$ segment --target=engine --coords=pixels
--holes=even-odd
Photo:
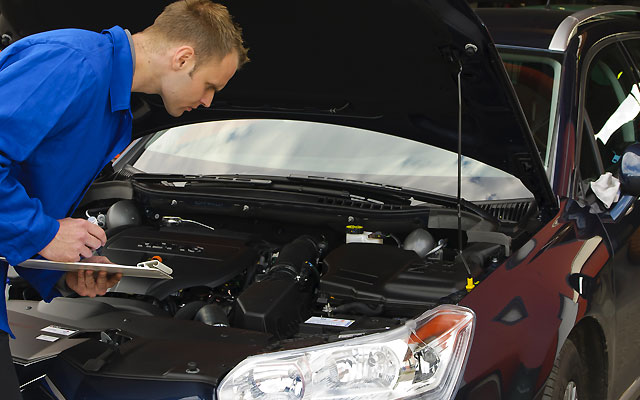
[[[256,219],[239,222],[237,218],[207,220],[163,215],[146,210],[130,199],[111,204],[106,213],[99,212],[95,218],[106,230],[109,240],[100,252],[114,263],[134,265],[142,261],[157,259],[173,269],[172,280],[124,277],[107,295],[96,299],[117,308],[136,313],[197,321],[208,325],[225,326],[266,332],[281,340],[297,336],[332,335],[387,328],[440,303],[456,303],[465,295],[466,277],[490,273],[507,254],[510,248],[504,244],[505,235],[486,231],[486,221],[480,218],[465,224],[467,240],[462,254],[448,243],[456,238],[452,215],[432,212],[427,223],[408,232],[365,229],[365,224],[314,226],[274,223]]]

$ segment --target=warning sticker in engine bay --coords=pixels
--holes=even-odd
[[[54,325],[51,325],[41,329],[41,331],[65,336],[69,336],[79,331],[71,329],[69,329]]]
[[[355,322],[354,320],[340,319],[321,317],[317,317],[313,316],[306,320],[305,323],[312,324],[343,327],[348,327]]]
[[[60,338],[52,336],[46,335],[40,335],[36,337],[37,340],[41,340],[49,342],[54,342],[60,339]]]

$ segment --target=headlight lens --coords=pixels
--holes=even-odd
[[[425,399],[450,399],[457,387],[469,352],[475,324],[475,314],[467,308],[451,305],[442,305],[426,312],[415,320],[410,320],[402,327],[390,331],[324,345],[248,357],[231,371],[221,383],[218,389],[218,399],[258,400],[346,399],[407,399],[418,397]]]

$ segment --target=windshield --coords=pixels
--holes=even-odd
[[[561,63],[551,58],[539,55],[509,53],[502,50],[500,54],[528,123],[545,168],[549,167],[552,140],[553,136],[561,68]]]
[[[215,121],[175,127],[155,134],[133,166],[146,173],[160,173],[206,175],[230,174],[287,176],[294,175],[332,177],[399,186],[455,196],[457,191],[457,154],[442,149],[408,139],[361,129],[318,123],[283,120],[235,120],[231,121]],[[462,196],[470,201],[533,198],[531,194],[518,179],[504,172],[469,158],[462,158]]]

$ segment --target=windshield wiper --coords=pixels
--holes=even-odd
[[[131,177],[137,181],[159,181],[169,186],[182,187],[186,184],[190,184],[195,182],[208,183],[236,183],[254,185],[269,185],[273,182],[270,177],[247,175],[220,175],[170,174],[138,173]]]
[[[153,181],[172,187],[198,188],[215,187],[243,187],[331,197],[378,204],[411,205],[411,196],[398,192],[395,187],[391,190],[392,186],[332,178],[295,176],[239,175],[189,175],[167,174],[137,174],[132,177],[137,181]]]
[[[318,183],[327,182],[338,185],[347,185],[370,188],[370,190],[379,190],[392,191],[406,199],[427,202],[427,203],[436,204],[453,208],[457,206],[457,198],[452,196],[415,189],[398,186],[347,179],[334,178],[330,177],[306,176],[291,175],[287,179],[294,180],[298,180],[309,183],[314,182]],[[460,202],[463,209],[476,214],[499,225],[502,223],[493,215],[472,202],[461,198]]]
[[[446,195],[393,185],[350,179],[345,179],[330,177],[312,176],[292,175],[286,178],[292,181],[304,182],[308,184],[334,186],[337,187],[357,187],[359,191],[367,192],[375,194],[381,191],[385,192],[389,196],[394,196],[408,202],[409,205],[412,200],[447,206],[455,205],[456,201],[454,197]]]
[[[259,175],[242,175],[232,174],[212,175],[144,174],[134,174],[133,179],[140,181],[149,181],[160,182],[168,186],[197,188],[216,187],[241,187],[263,189],[326,196],[379,204],[411,205],[413,200],[453,208],[457,205],[456,197],[422,190],[372,182],[330,177],[297,175],[281,176]],[[461,199],[461,204],[464,209],[499,224],[499,220],[494,216],[470,201]]]

